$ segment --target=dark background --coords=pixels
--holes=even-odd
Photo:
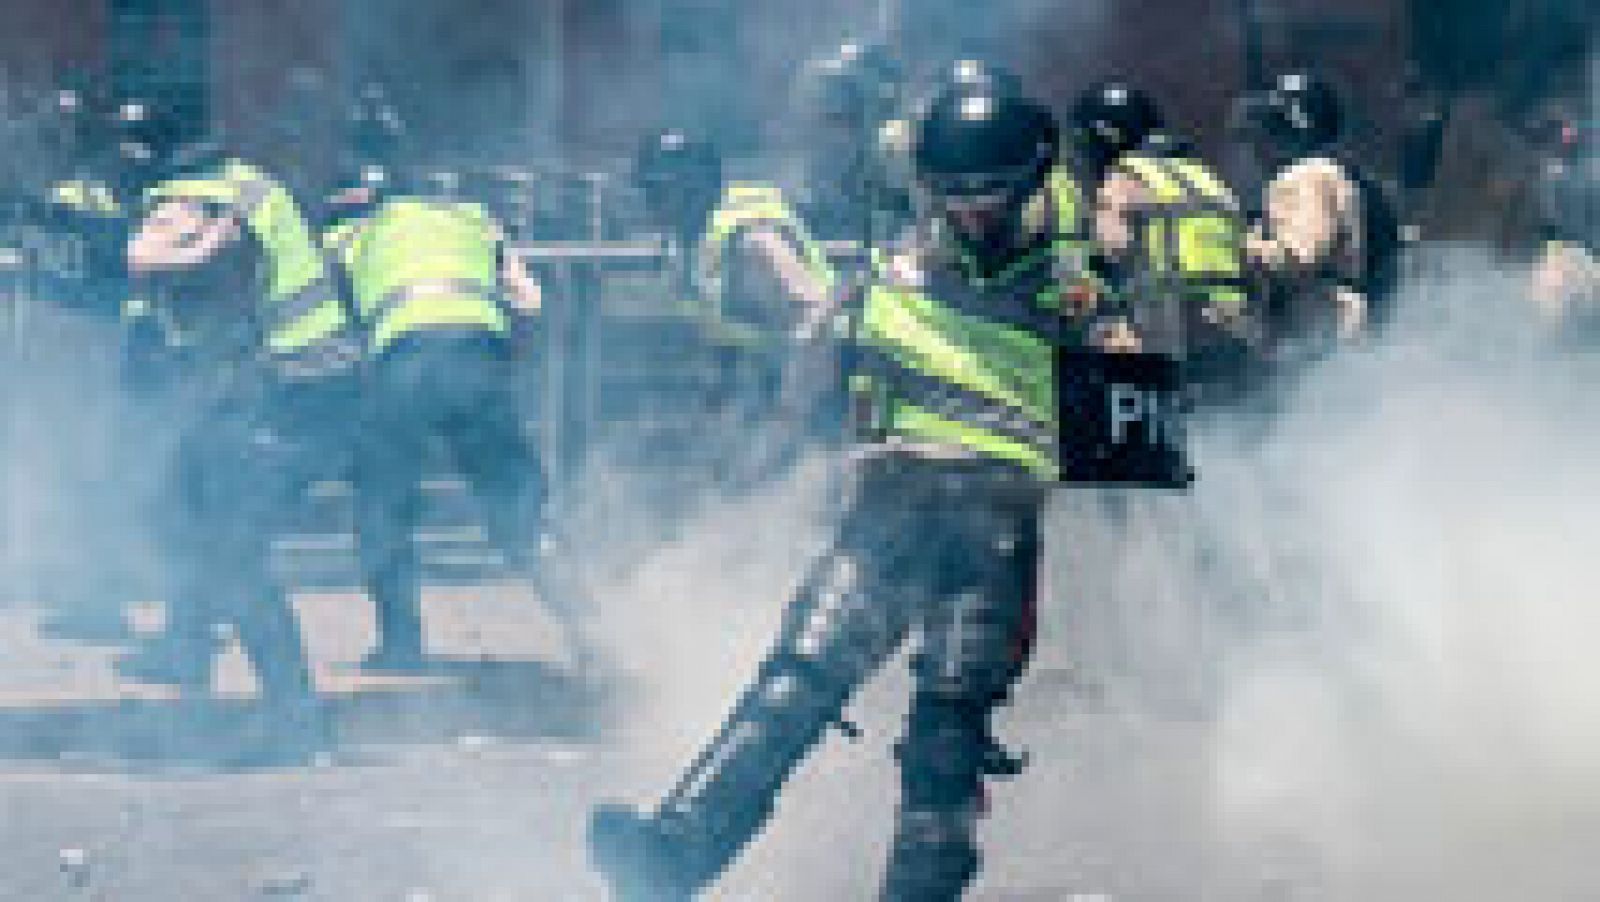
[[[792,107],[801,63],[851,35],[885,34],[914,60],[936,60],[964,50],[1006,60],[1058,105],[1094,78],[1120,72],[1148,85],[1209,150],[1217,151],[1228,100],[1258,72],[1313,60],[1341,81],[1365,117],[1358,141],[1385,170],[1399,166],[1402,140],[1419,100],[1489,89],[1509,108],[1563,80],[1579,85],[1595,26],[1593,5],[1576,0],[1040,0],[426,0],[4,0],[6,27],[0,30],[0,72],[13,89],[46,86],[68,77],[153,87],[190,105],[263,161],[325,152],[337,113],[319,101],[366,77],[386,81],[409,113],[423,149],[442,157],[505,162],[566,159],[584,165],[625,154],[642,131],[665,120],[713,121],[737,145],[752,150],[782,136],[772,125]]]

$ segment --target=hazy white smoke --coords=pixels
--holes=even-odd
[[[140,489],[157,480],[157,464],[120,445],[118,429],[127,429],[137,412],[118,393],[115,324],[56,309],[51,300],[21,293],[7,300],[6,328],[0,332],[8,387],[0,400],[4,458],[0,473],[5,523],[3,561],[0,565],[0,602],[55,602],[63,599],[41,597],[41,593],[74,594],[103,588],[95,580],[127,578],[129,538],[137,534],[135,506]],[[151,426],[138,426],[136,434],[149,435]]]
[[[1584,848],[1600,838],[1600,670],[1590,644],[1600,621],[1595,592],[1600,569],[1588,549],[1600,490],[1600,403],[1591,392],[1600,360],[1553,355],[1528,334],[1513,281],[1460,252],[1411,295],[1412,316],[1392,342],[1334,362],[1312,375],[1268,434],[1254,462],[1262,488],[1292,498],[1298,517],[1266,523],[1318,579],[1317,604],[1307,621],[1236,649],[1214,739],[1217,829],[1225,839],[1288,841],[1313,854],[1330,898],[1401,899],[1589,898],[1600,892],[1600,868]],[[1268,594],[1271,604],[1296,603],[1292,582]]]
[[[1381,345],[1337,358],[1305,375],[1270,422],[1230,419],[1209,425],[1199,440],[1201,480],[1188,502],[1139,498],[1115,521],[1069,498],[1057,523],[1055,614],[1045,660],[1077,669],[1099,696],[1023,696],[1022,708],[1050,707],[1073,724],[1018,724],[1068,778],[1021,790],[1017,814],[996,817],[994,842],[1048,835],[1087,851],[1088,865],[1031,873],[1044,861],[1001,855],[1017,872],[993,876],[994,885],[1066,886],[1165,898],[1465,899],[1580,899],[1600,894],[1600,872],[1590,852],[1600,830],[1600,668],[1590,646],[1600,619],[1590,535],[1600,491],[1600,401],[1592,395],[1600,359],[1553,351],[1517,299],[1522,277],[1490,268],[1483,253],[1443,251],[1406,292],[1404,321]],[[1088,808],[1099,820],[1059,815]]]
[[[1063,494],[1052,521],[1045,643],[1005,732],[1032,750],[1037,765],[1016,784],[998,786],[987,832],[991,866],[977,898],[1063,898],[1072,893],[1167,899],[1583,899],[1600,893],[1600,663],[1592,648],[1600,627],[1592,533],[1600,491],[1600,360],[1550,351],[1517,306],[1516,279],[1461,251],[1408,290],[1409,317],[1379,346],[1342,356],[1307,374],[1271,420],[1232,418],[1208,427],[1198,441],[1202,479],[1190,499]],[[636,729],[620,741],[641,767],[628,781],[641,799],[660,792],[714,726],[768,644],[785,596],[826,533],[827,495],[805,479],[774,494],[710,510],[675,546],[642,563],[628,588],[628,631],[616,633],[644,680]],[[859,746],[830,740],[791,787],[775,825],[726,879],[718,898],[865,898],[876,879],[895,796],[889,750],[904,708],[904,669],[894,666],[856,705],[869,739]]]

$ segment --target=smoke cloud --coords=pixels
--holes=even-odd
[[[1069,899],[1550,899],[1600,898],[1600,667],[1593,532],[1600,491],[1600,358],[1556,349],[1516,301],[1525,277],[1472,248],[1455,248],[1417,264],[1390,335],[1298,375],[1267,412],[1227,413],[1196,425],[1198,483],[1189,497],[1063,490],[1050,515],[1043,642],[1001,730],[1006,741],[1032,751],[1033,767],[1016,782],[995,785],[980,900]],[[837,520],[838,474],[826,460],[806,460],[788,478],[748,494],[701,486],[662,501],[657,471],[598,458],[565,513],[600,599],[596,628],[621,677],[610,719],[571,763],[534,769],[509,749],[391,772],[374,768],[324,802],[298,789],[296,809],[247,815],[296,829],[294,854],[330,873],[419,867],[461,898],[509,898],[576,888],[599,897],[578,851],[583,806],[606,797],[647,802],[665,790],[722,717],[773,639],[786,599]],[[105,403],[119,416],[167,424],[169,415],[130,408],[112,386],[113,326],[65,317],[60,332],[80,337],[43,357],[7,356],[6,553],[0,603],[31,601],[85,577],[80,551],[149,534],[138,486],[160,474],[118,457],[107,427],[62,414]],[[783,901],[870,898],[888,840],[896,787],[891,756],[910,686],[901,660],[865,690],[850,713],[866,734],[858,744],[830,738],[792,783],[771,829],[745,856],[712,898]],[[575,47],[615,82],[570,87],[616,103],[582,113],[623,126],[593,129],[612,152],[661,118],[632,70],[599,47]],[[1035,0],[979,29],[986,4],[964,4],[927,43],[980,32],[995,47],[1012,48],[1064,5]],[[469,120],[503,108],[527,74],[488,71],[472,80]],[[390,855],[354,864],[386,815],[438,816],[429,830],[386,834]],[[375,58],[407,60],[423,27],[369,31]],[[439,80],[405,85],[445,111],[464,82],[441,64]],[[772,30],[742,60],[779,45],[798,58],[785,4],[775,4]],[[450,718],[454,698],[407,707],[405,728]],[[1071,26],[1093,32],[1112,5],[1073,3]],[[898,21],[886,3],[859,30],[913,28],[917,4]],[[499,135],[494,150],[548,151],[551,136]],[[232,787],[222,786],[218,834],[240,828]],[[831,23],[815,49],[857,30]],[[480,122],[439,144],[471,146]],[[136,566],[154,567],[146,552],[124,550]]]
[[[1396,328],[1379,343],[1335,357],[1296,378],[1268,416],[1220,415],[1197,430],[1199,481],[1190,497],[1062,491],[1051,521],[1046,629],[1037,661],[1007,719],[1006,738],[1032,750],[1035,767],[1013,784],[997,785],[987,832],[990,868],[976,898],[1218,898],[1409,899],[1588,898],[1600,890],[1592,849],[1600,828],[1600,669],[1594,659],[1596,565],[1587,550],[1600,484],[1600,403],[1592,395],[1600,359],[1554,350],[1517,300],[1522,275],[1492,268],[1487,254],[1456,247],[1418,264]],[[617,741],[638,767],[625,781],[642,800],[659,792],[714,726],[770,640],[784,598],[826,533],[828,485],[815,471],[772,493],[710,509],[683,538],[641,564],[625,589],[627,627],[612,633],[649,688],[630,707],[644,714]],[[890,754],[909,683],[897,664],[863,694],[856,707],[867,741],[826,743],[791,787],[774,826],[730,875],[715,899],[866,897],[879,870],[895,794]]]

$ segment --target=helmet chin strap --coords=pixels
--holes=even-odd
[[[1036,229],[1032,229],[1026,212],[1029,200],[1040,189],[1034,185],[1031,190],[1015,189],[1003,202],[996,204],[991,227],[982,234],[974,234],[963,228],[955,209],[949,203],[940,201],[938,213],[942,230],[962,255],[986,268],[991,264],[1003,264],[1033,247],[1040,236]]]
[[[1033,248],[1039,236],[1031,231],[1020,207],[1011,206],[991,230],[983,234],[973,234],[961,228],[948,213],[941,218],[943,231],[953,248],[968,263],[985,272],[998,270]]]

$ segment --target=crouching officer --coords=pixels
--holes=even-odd
[[[185,328],[189,402],[172,485],[176,512],[168,532],[169,558],[177,572],[166,633],[123,667],[130,675],[179,683],[203,683],[209,674],[218,624],[231,622],[254,665],[265,697],[311,711],[312,683],[295,616],[285,590],[273,580],[269,565],[271,540],[309,481],[343,474],[353,400],[351,323],[300,207],[281,183],[263,170],[187,134],[181,111],[168,106],[131,102],[122,109],[123,144],[133,163],[156,174],[146,197],[149,209],[127,246],[128,269]]]
[[[389,109],[357,110],[347,186],[337,195],[323,243],[338,260],[361,320],[366,346],[366,399],[356,466],[356,525],[361,566],[377,609],[378,643],[363,663],[373,669],[415,669],[425,664],[419,559],[412,540],[420,512],[420,485],[434,441],[442,443],[480,501],[490,537],[518,574],[534,581],[542,599],[568,628],[574,660],[589,657],[578,622],[583,613],[575,583],[565,577],[567,563],[546,520],[546,481],[524,429],[511,338],[515,310],[537,311],[540,289],[516,256],[506,253],[501,226],[477,203],[441,198],[421,184],[412,184],[394,162],[400,121]]]
[[[824,379],[817,367],[827,359],[805,353],[806,338],[825,330],[834,311],[838,278],[826,254],[775,184],[724,180],[722,158],[715,145],[671,129],[648,138],[635,165],[647,209],[678,250],[675,290],[681,293],[683,312],[698,325],[701,336],[714,353],[717,376],[708,412],[731,443],[735,457],[718,461],[737,478],[759,476],[794,450],[794,436],[782,433],[803,425]],[[762,424],[755,437],[772,453],[750,455],[751,424]]]
[[[717,735],[652,812],[605,806],[591,820],[592,852],[619,900],[684,900],[709,887],[763,827],[790,775],[841,716],[852,695],[915,631],[922,639],[914,662],[915,688],[897,756],[902,780],[895,836],[880,898],[902,902],[957,899],[979,871],[977,836],[985,778],[1015,775],[1022,768],[992,736],[991,719],[1022,672],[1031,649],[1042,506],[1057,469],[1056,349],[1098,342],[1115,331],[1081,305],[1085,279],[1047,227],[1030,227],[1026,211],[1057,158],[1057,127],[1047,109],[1021,96],[956,82],[939,91],[918,118],[912,159],[931,210],[907,244],[888,253],[868,290],[856,341],[862,361],[852,381],[863,432],[853,451],[858,484],[834,546],[813,568],[792,603],[777,642]]]

